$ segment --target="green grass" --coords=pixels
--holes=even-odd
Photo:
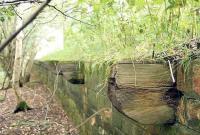
[[[104,62],[103,63],[108,62],[106,63],[118,61],[124,59],[135,59],[139,61],[142,60],[147,59],[151,59],[152,52],[150,51],[144,50],[146,51],[144,55],[144,53],[137,53],[135,52],[139,50],[136,50],[132,47],[127,47],[123,49],[119,50],[115,48],[107,48],[109,49],[101,48],[90,48],[86,50],[74,48],[72,47],[66,47],[66,48],[62,50],[56,51],[42,58],[41,60],[46,61],[82,61],[98,63]]]
[[[66,49],[62,50],[56,51],[48,55],[41,59],[41,60],[48,61],[73,61],[82,60],[78,57],[77,56],[77,55],[72,54],[71,51],[67,50],[69,49]]]

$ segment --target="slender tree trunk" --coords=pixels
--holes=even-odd
[[[24,35],[22,30],[16,37],[15,46],[15,56],[13,69],[12,80],[12,87],[15,91],[15,93],[17,97],[18,102],[20,102],[21,98],[20,98],[19,94],[18,94],[16,89],[18,88],[19,84],[20,76],[22,69],[22,53],[23,45],[22,43]],[[21,20],[17,15],[16,17],[16,29],[17,29],[22,26],[23,22],[23,20]]]
[[[30,110],[31,108],[27,105],[26,101],[24,101],[20,95],[19,96],[18,90],[20,83],[21,74],[23,70],[22,71],[23,66],[22,65],[23,57],[22,53],[23,55],[23,41],[24,35],[22,30],[16,37],[15,46],[15,54],[13,70],[12,79],[12,88],[14,89],[16,97],[17,97],[17,105],[15,110],[14,113],[16,113],[20,111]],[[16,29],[19,29],[23,24],[23,20],[17,16],[16,17]]]

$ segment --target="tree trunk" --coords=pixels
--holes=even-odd
[[[14,89],[17,99],[17,105],[15,110],[14,113],[16,113],[20,111],[30,110],[31,108],[27,105],[26,100],[25,102],[19,94],[17,90],[21,84],[20,79],[20,78],[22,71],[22,60],[23,54],[22,56],[23,50],[23,41],[24,35],[22,30],[16,37],[15,52],[15,56],[13,69],[12,82],[12,88]],[[16,19],[16,29],[19,29],[23,24],[23,20],[17,16]]]
[[[14,89],[18,86],[20,78],[20,76],[22,69],[22,53],[23,45],[22,43],[24,35],[22,30],[18,35],[17,34],[16,41],[15,56],[13,69],[12,82],[12,86]],[[16,20],[16,29],[18,29],[22,24],[23,22],[17,15]]]

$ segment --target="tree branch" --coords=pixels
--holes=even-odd
[[[0,6],[7,6],[12,5],[16,5],[24,3],[42,3],[42,1],[36,0],[14,0],[12,1],[6,1],[0,2]]]
[[[8,44],[9,46],[9,44],[18,34],[32,22],[40,13],[50,2],[52,0],[46,0],[38,9],[24,24],[19,28],[11,35],[0,45],[0,53]]]
[[[48,6],[54,9],[63,15],[67,17],[82,23],[87,25],[94,26],[95,26],[95,25],[88,23],[73,17],[68,15],[59,9],[55,6],[51,5],[48,4]]]
[[[16,15],[22,20],[22,18],[15,9],[13,5],[11,5],[12,8]]]

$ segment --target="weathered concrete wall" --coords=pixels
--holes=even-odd
[[[182,91],[184,95],[182,99],[181,100],[180,105],[179,105],[177,114],[178,116],[178,120],[180,123],[185,125],[190,128],[195,130],[200,131],[200,59],[195,59],[197,60],[193,60],[189,65],[188,69],[185,71],[184,71],[182,66],[179,66],[177,72],[177,88]]]
[[[84,122],[88,118],[92,115],[99,111],[101,111],[80,127],[80,134],[85,135],[101,135],[105,134],[116,135],[151,135],[149,134],[156,135],[197,135],[200,133],[198,129],[198,125],[192,126],[187,126],[187,124],[177,123],[173,126],[159,125],[143,125],[134,121],[134,120],[130,119],[124,115],[114,108],[108,98],[107,93],[108,88],[106,84],[103,88],[105,76],[105,68],[96,70],[96,72],[85,74],[84,79],[85,77],[85,84],[72,84],[68,81],[66,76],[62,75],[58,75],[58,83],[57,87],[56,94],[59,100],[62,104],[67,113],[74,123],[78,125]],[[55,69],[52,62],[37,62],[33,67],[32,74],[34,78],[46,84],[52,90],[54,90],[54,83],[56,79],[56,74]],[[190,119],[184,119],[189,123],[193,123],[189,121],[196,117],[196,116],[191,115]],[[64,65],[68,68],[66,62]],[[179,109],[185,109],[183,107]],[[195,104],[193,107],[196,108]]]
[[[177,103],[180,97],[181,97],[180,92],[173,88],[173,84],[171,80],[170,72],[168,68],[167,64],[159,63],[134,63],[134,67],[132,61],[125,61],[119,62],[112,67],[111,75],[109,78],[109,86],[108,90],[110,99],[115,107],[120,111],[127,115],[129,117],[141,123],[146,124],[159,124],[174,123],[175,119],[175,115]]]

